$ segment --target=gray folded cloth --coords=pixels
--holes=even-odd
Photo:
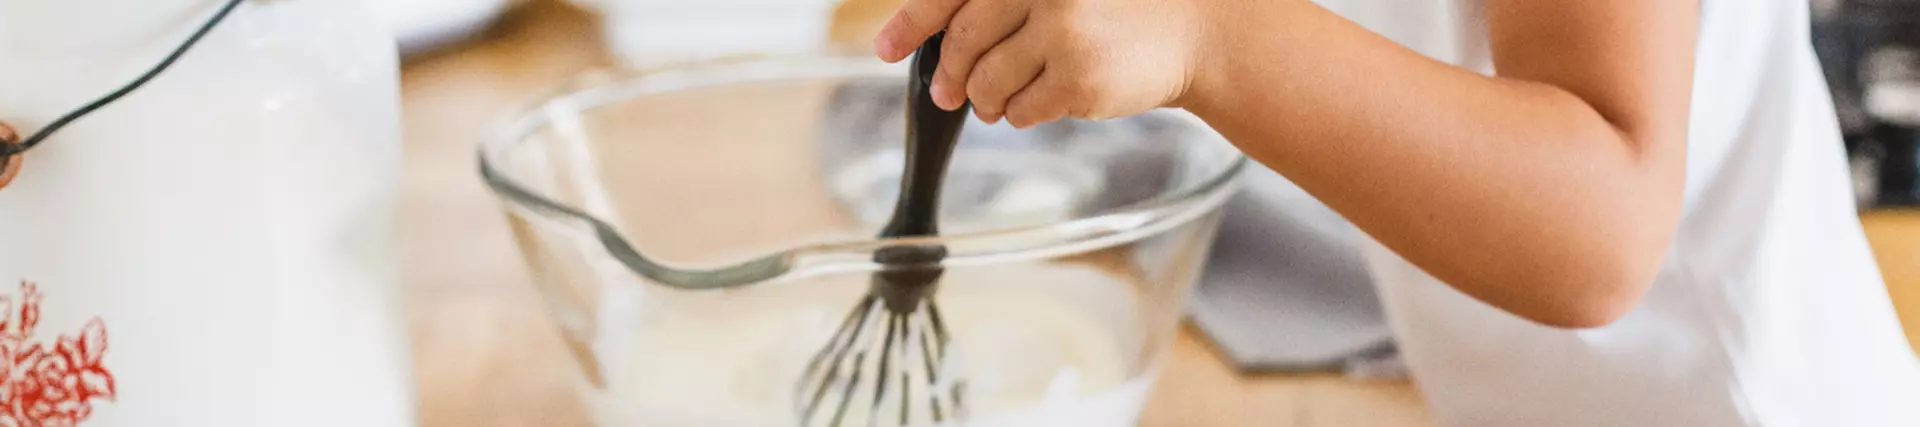
[[[1240,193],[1229,204],[1202,283],[1192,301],[1191,314],[1194,321],[1232,363],[1245,372],[1345,372],[1369,378],[1399,377],[1392,339],[1359,247],[1364,235],[1337,214],[1270,169],[1253,164],[1243,173]]]

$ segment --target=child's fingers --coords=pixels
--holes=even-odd
[[[984,121],[993,122],[1007,111],[1009,99],[1032,83],[1044,71],[1045,63],[1042,47],[1043,39],[1028,32],[1020,32],[1010,37],[984,54],[973,69],[965,83],[966,96],[972,101],[975,112]]]
[[[954,13],[969,0],[908,0],[883,28],[875,39],[875,51],[886,62],[897,62],[911,55],[921,43],[947,26]]]
[[[1062,119],[1070,112],[1067,102],[1078,102],[1070,97],[1076,84],[1067,74],[1043,72],[1029,85],[1013,96],[1008,102],[1005,115],[1009,124],[1022,129]]]
[[[947,27],[942,49],[939,71],[932,86],[935,90],[933,96],[937,104],[949,110],[958,108],[966,101],[968,77],[981,56],[1016,32],[1024,24],[1026,16],[1024,3],[1005,0],[968,0],[955,15]]]

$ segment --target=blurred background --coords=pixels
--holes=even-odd
[[[401,223],[422,422],[426,426],[569,426],[589,424],[572,392],[572,363],[523,268],[508,229],[474,171],[473,148],[487,126],[508,110],[579,74],[620,67],[646,66],[753,51],[790,52],[823,49],[866,49],[871,35],[901,0],[383,0],[369,3],[385,8],[405,54],[404,95],[408,168]],[[1863,219],[1909,333],[1920,330],[1920,220],[1916,145],[1920,123],[1920,0],[1814,0],[1813,40],[1829,75],[1853,168]],[[1367,382],[1330,374],[1248,375],[1233,366],[1191,327],[1180,338],[1142,426],[1427,426],[1418,393],[1401,381]]]
[[[1916,168],[1916,128],[1920,128],[1920,0],[1815,0],[1813,37],[1831,86],[1849,151],[1855,161],[1856,191],[1862,205],[1871,208],[1911,207],[1920,202],[1915,189],[1920,173]]]

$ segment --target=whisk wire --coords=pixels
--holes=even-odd
[[[937,356],[943,358],[946,354],[946,345],[949,341],[947,330],[942,319],[944,318],[937,304],[932,301],[928,301],[927,306],[930,316],[929,320],[934,331],[936,340],[939,345],[937,348],[939,352]]]
[[[895,357],[894,352],[894,336],[897,331],[904,332],[905,317],[897,313],[890,313],[887,320],[886,338],[883,344],[876,386],[874,392],[872,405],[869,411],[868,425],[872,427],[879,416],[879,411],[882,406],[882,401],[886,394],[888,382],[892,377],[886,373],[891,372],[890,368]],[[906,405],[902,405],[903,411]]]
[[[831,366],[826,367],[827,371],[819,377],[818,382],[801,412],[803,421],[813,419],[820,404],[842,368],[840,363],[858,340],[878,301],[878,297],[867,296],[848,315],[834,335],[811,359],[806,372],[818,372],[822,364],[833,361]],[[813,378],[807,377],[800,384],[802,391],[812,385]],[[855,378],[848,382],[849,387],[857,383],[857,372]],[[844,410],[844,401],[841,406]],[[826,357],[831,353],[831,358]]]
[[[929,387],[938,390],[939,368],[944,365],[947,354],[947,345],[950,341],[938,304],[931,300],[927,301],[928,320],[934,336],[934,343],[930,346],[926,339],[926,333],[921,335],[922,351],[930,354],[926,359]],[[952,399],[954,416],[959,416],[958,411],[964,407],[962,396],[964,382],[956,381],[952,387],[945,389]],[[942,413],[938,393],[929,393],[936,422],[945,419]]]
[[[904,312],[883,304],[883,297],[866,297],[855,304],[830,339],[814,353],[807,363],[807,372],[795,390],[802,399],[798,405],[802,426],[840,426],[860,425],[871,427],[941,425],[958,418],[962,405],[958,396],[960,383],[949,378],[945,361],[948,350],[946,325],[938,316],[940,309],[929,299]],[[856,398],[856,393],[870,393],[867,399]]]
[[[901,369],[900,374],[900,393],[899,398],[902,403],[900,407],[900,425],[907,425],[911,420],[911,405],[905,404],[913,395],[910,369]],[[912,330],[912,317],[903,315],[899,317],[901,326],[899,331],[900,343],[899,356],[903,364],[912,359],[911,342],[906,340]]]
[[[927,384],[930,392],[928,397],[930,406],[931,415],[936,422],[943,421],[945,417],[944,411],[940,404],[938,388],[938,367],[943,358],[943,354],[939,353],[929,341],[929,334],[923,330],[918,332],[918,342],[920,346],[920,352],[926,356],[923,358]],[[928,326],[939,325],[938,320],[932,320]],[[937,311],[929,311],[930,315]],[[929,308],[933,307],[930,302]]]
[[[829,425],[836,426],[842,425],[843,418],[849,405],[854,399],[841,399],[833,416]],[[844,389],[841,394],[844,396],[849,396],[853,395],[855,389],[860,383],[860,378],[862,373],[861,369],[856,368],[853,371],[846,384]],[[855,367],[864,366],[868,354],[868,350],[864,348],[853,358]]]

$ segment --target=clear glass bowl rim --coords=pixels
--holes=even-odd
[[[889,64],[865,55],[825,53],[818,54],[737,56],[642,70],[620,70],[589,73],[560,86],[526,107],[514,109],[484,134],[478,148],[480,174],[487,187],[500,199],[509,214],[548,230],[561,228],[593,241],[629,270],[659,284],[679,289],[717,289],[804,278],[822,274],[926,267],[873,262],[871,254],[890,247],[944,245],[950,250],[940,266],[983,265],[1067,256],[1125,244],[1187,224],[1217,211],[1233,193],[1235,178],[1248,160],[1237,153],[1196,185],[1181,188],[1138,203],[1051,224],[926,237],[816,243],[780,250],[739,262],[713,267],[683,267],[661,263],[635,249],[617,226],[578,207],[568,205],[517,181],[512,172],[496,166],[518,145],[552,125],[558,116],[581,116],[596,109],[649,96],[735,84],[906,75],[904,64]],[[1207,125],[1185,111],[1165,109],[1153,111],[1202,128]]]

